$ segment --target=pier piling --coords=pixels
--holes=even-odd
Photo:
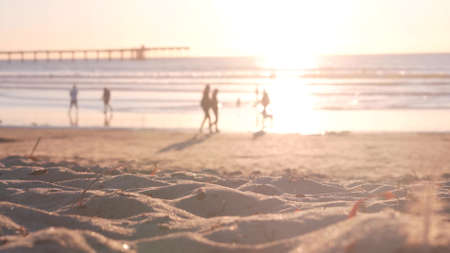
[[[42,53],[45,60],[47,61],[51,60],[51,54],[58,54],[60,61],[63,61],[65,53],[70,53],[72,61],[77,60],[77,52],[78,53],[82,53],[84,57],[78,57],[79,59],[89,60],[89,52],[95,53],[97,61],[106,58],[109,60],[116,59],[125,60],[125,58],[139,60],[144,60],[156,56],[166,56],[170,57],[183,55],[182,53],[189,50],[189,47],[148,47],[143,46],[136,48],[101,49],[57,50],[32,50],[26,51],[22,50],[16,51],[0,51],[0,60],[4,59],[10,62],[16,59],[14,56],[19,56],[19,60],[22,62],[28,59],[33,61],[37,61]],[[102,53],[108,54],[102,58]],[[124,56],[129,53],[129,58]],[[154,54],[158,52],[160,54]]]

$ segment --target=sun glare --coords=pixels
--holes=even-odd
[[[317,134],[322,132],[319,126],[317,115],[314,109],[315,102],[312,93],[311,88],[302,77],[302,73],[311,69],[317,67],[317,57],[311,54],[289,54],[282,52],[275,53],[265,56],[260,59],[260,66],[270,70],[270,79],[263,88],[268,92],[271,102],[268,109],[273,116],[273,124],[269,131],[281,133],[290,133]]]
[[[300,78],[293,76],[285,76],[281,75],[274,78],[272,82],[264,87],[270,96],[271,104],[269,107],[269,112],[274,116],[273,124],[269,131],[282,133],[318,134],[322,132],[317,121],[318,119],[314,109],[314,99],[308,87]]]

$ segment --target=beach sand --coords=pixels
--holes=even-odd
[[[450,134],[438,133],[355,133],[345,132],[311,136],[292,134],[241,133],[208,135],[185,131],[96,129],[0,128],[0,252],[296,252],[450,252]],[[31,157],[31,153],[39,137],[40,141]]]

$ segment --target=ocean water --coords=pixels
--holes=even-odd
[[[271,99],[270,110],[274,117],[273,121],[266,124],[268,130],[276,132],[318,133],[328,131],[450,131],[450,54],[420,54],[408,55],[325,56],[301,59],[274,59],[253,57],[191,58],[160,58],[141,61],[97,60],[64,60],[12,62],[0,61],[0,118],[2,126],[51,126],[60,127],[69,126],[67,110],[69,105],[69,90],[74,83],[79,87],[79,127],[104,127],[102,89],[107,86],[112,92],[111,104],[115,108],[110,127],[198,129],[203,116],[199,104],[203,88],[206,83],[219,90],[220,112],[219,127],[224,131],[253,131],[261,128],[260,107],[255,105],[263,90],[267,91]],[[237,106],[238,98],[241,103]]]

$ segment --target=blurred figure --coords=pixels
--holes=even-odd
[[[73,84],[72,89],[70,91],[70,99],[71,97],[70,108],[69,107],[70,111],[74,105],[76,108],[77,111],[78,109],[78,105],[77,101],[78,91],[76,84]]]
[[[260,104],[259,97],[259,89],[257,85],[255,88],[255,101],[253,105],[253,107],[255,107],[257,109],[259,102]],[[259,124],[258,115],[259,114],[256,114],[256,126],[257,128]]]
[[[263,96],[261,102],[261,103],[263,106],[263,112],[262,112],[264,117],[269,116],[271,116],[267,114],[267,107],[270,103],[270,100],[267,92],[265,91],[267,90],[263,90]]]
[[[263,96],[261,101],[262,107],[263,105],[262,118],[262,126],[264,130],[265,124],[265,119],[268,118],[273,119],[273,116],[267,112],[267,108],[270,103],[270,100],[267,92],[265,91],[267,90],[263,90]]]
[[[104,114],[108,114],[107,113],[112,111],[112,107],[110,105],[111,93],[109,89],[108,88],[104,88],[103,93],[102,100],[103,98],[104,106]]]
[[[69,114],[70,125],[73,126],[78,126],[78,90],[76,84],[73,84],[72,88],[70,91],[70,103],[69,110],[68,114]],[[76,111],[75,116],[75,120],[72,116],[72,108],[75,107]]]
[[[104,124],[105,126],[109,126],[112,119],[112,114],[113,110],[111,104],[110,106],[111,92],[108,88],[104,88],[102,97],[104,104],[104,115],[105,119],[104,120]]]
[[[205,121],[208,120],[209,130],[210,134],[211,132],[211,119],[209,114],[209,110],[211,106],[211,101],[209,96],[210,90],[210,86],[208,85],[210,84],[206,85],[203,91],[203,95],[200,104],[204,113],[204,117],[199,130],[200,134],[202,132]]]
[[[211,107],[215,116],[215,120],[212,124],[214,127],[215,125],[215,132],[218,133],[220,132],[218,128],[218,98],[217,100],[218,89],[214,89],[214,90],[212,94],[211,103]]]
[[[256,107],[258,105],[259,101],[259,91],[258,86],[256,86],[255,91],[255,102],[254,106]]]
[[[236,107],[240,107],[241,105],[241,101],[239,97],[236,102]]]

